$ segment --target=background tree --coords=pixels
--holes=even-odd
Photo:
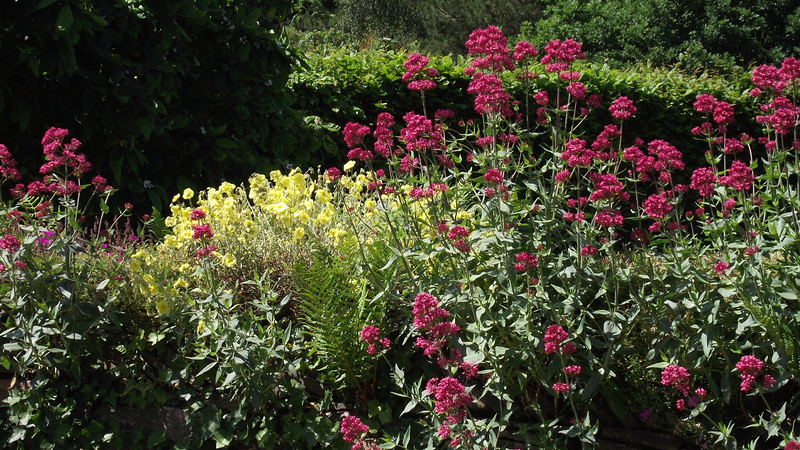
[[[554,38],[573,38],[583,43],[584,51],[595,58],[625,63],[648,60],[657,65],[678,65],[688,71],[711,69],[726,71],[755,64],[778,63],[786,56],[800,52],[800,5],[791,0],[767,0],[756,2],[741,0],[650,0],[639,2],[631,2],[620,0],[558,0],[548,6],[541,21],[523,27],[522,37],[532,40],[540,46]]]
[[[494,24],[502,27],[508,36],[516,35],[524,21],[535,21],[540,18],[544,7],[541,0],[497,0],[490,2],[483,0],[442,0],[434,2],[421,0],[396,1],[392,0],[338,0],[336,4],[336,22],[344,31],[363,37],[388,37],[396,40],[405,45],[416,43],[426,53],[447,54],[466,54],[464,43],[473,30]]]

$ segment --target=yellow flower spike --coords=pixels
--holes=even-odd
[[[185,279],[181,278],[180,278],[174,282],[173,287],[177,289],[177,288],[184,289],[188,288],[189,284],[188,283]]]
[[[298,241],[302,240],[305,234],[305,230],[301,227],[297,227],[294,231],[293,236],[293,240],[297,242]]]
[[[141,262],[138,260],[134,259],[130,261],[130,270],[133,272],[138,272],[141,270],[142,266]]]
[[[158,314],[161,315],[169,314],[170,312],[170,307],[168,303],[163,299],[161,299],[156,302],[156,309]]]
[[[354,168],[356,163],[355,162],[354,160],[351,160],[344,164],[343,169],[345,172],[349,172],[350,171]]]
[[[193,198],[195,193],[194,192],[191,188],[185,188],[182,194],[182,198],[186,200],[192,199]]]
[[[206,323],[202,320],[201,319],[198,323],[197,328],[197,334],[198,334],[202,335],[204,332],[208,330]]]

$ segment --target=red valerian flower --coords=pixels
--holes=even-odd
[[[613,118],[620,120],[630,119],[638,110],[634,105],[633,101],[626,96],[622,96],[613,101],[609,109]]]

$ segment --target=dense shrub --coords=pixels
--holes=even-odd
[[[32,144],[51,125],[67,127],[83,137],[87,154],[121,191],[120,197],[139,205],[151,203],[160,208],[166,203],[167,194],[190,185],[217,183],[221,179],[244,180],[254,167],[265,169],[288,157],[287,149],[292,147],[292,118],[288,113],[289,95],[284,87],[291,70],[292,54],[279,40],[280,22],[290,12],[291,1],[253,2],[248,0],[220,1],[214,0],[192,1],[113,0],[89,1],[46,0],[37,2],[3,2],[0,8],[0,59],[5,62],[0,70],[0,131],[5,143],[24,151],[19,154],[36,155]],[[35,171],[34,156],[19,158],[23,171]]]
[[[797,26],[800,9],[792,0],[773,0],[762,2],[751,2],[738,0],[716,1],[683,1],[661,0],[648,2],[560,0],[552,3],[547,7],[542,20],[523,28],[522,37],[542,46],[553,38],[578,40],[595,59],[607,59],[624,63],[650,61],[661,66],[677,65],[688,72],[707,69],[729,71],[748,67],[752,64],[779,63],[786,55],[800,52],[800,30]]]

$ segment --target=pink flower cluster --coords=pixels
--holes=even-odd
[[[638,110],[634,105],[633,101],[626,96],[621,96],[613,101],[609,109],[614,119],[623,120],[630,119]]]
[[[345,142],[350,150],[347,155],[348,159],[356,159],[364,161],[372,159],[373,155],[371,151],[363,147],[364,138],[370,133],[370,129],[368,126],[359,124],[354,122],[350,122],[345,125],[343,132]]]
[[[209,224],[199,223],[196,224],[192,224],[193,233],[192,238],[193,239],[213,238],[214,234]]]
[[[539,261],[537,257],[528,252],[517,253],[515,257],[516,261],[514,267],[517,272],[527,272],[525,271],[536,269],[538,266]]]
[[[702,197],[708,197],[712,195],[717,181],[717,177],[714,171],[711,167],[697,168],[692,174],[690,186],[693,189],[697,190]]]
[[[680,399],[676,401],[676,409],[683,410],[694,407],[703,399],[707,396],[707,391],[703,388],[698,388],[691,392],[691,387],[690,374],[686,368],[673,364],[663,368],[661,380],[662,385],[675,387],[686,399]]]
[[[54,127],[49,129],[44,136],[42,142],[46,163],[41,166],[39,171],[44,176],[41,181],[36,180],[26,185],[19,183],[9,191],[14,197],[21,198],[27,195],[55,194],[61,196],[65,196],[80,192],[82,188],[80,184],[69,177],[79,178],[91,169],[91,165],[86,159],[85,155],[76,152],[81,145],[80,141],[73,139],[67,144],[62,143],[70,131]],[[0,175],[7,179],[19,179],[19,174],[16,168],[16,164],[5,146],[0,145]],[[56,172],[61,177],[55,178]],[[106,185],[100,187],[106,190]]]
[[[568,342],[562,345],[569,337],[569,335],[561,326],[554,324],[548,327],[545,333],[544,339],[545,343],[545,353],[549,355],[560,351],[561,353],[566,355],[574,353],[577,350],[572,342]]]
[[[435,411],[440,414],[447,414],[446,423],[455,424],[461,421],[466,415],[466,407],[473,402],[471,396],[467,394],[465,388],[457,379],[450,377],[441,378],[433,378],[429,380],[426,386],[426,391],[434,396],[436,402]]]
[[[730,266],[729,262],[723,261],[718,261],[713,268],[713,270],[719,277],[725,276]]]
[[[488,183],[493,184],[499,184],[503,182],[504,178],[504,172],[498,169],[494,168],[489,168],[486,172],[484,176],[484,180]]]
[[[476,96],[475,103],[475,112],[484,115],[499,114],[505,117],[514,117],[515,114],[511,107],[510,95],[505,91],[502,80],[494,74],[507,70],[511,71],[515,70],[514,62],[510,56],[507,39],[499,28],[495,26],[490,26],[485,29],[478,29],[472,32],[466,43],[470,55],[478,55],[465,70],[466,74],[473,77],[468,88],[467,92]],[[523,44],[520,48],[520,58],[530,55],[537,50]]]
[[[198,208],[193,210],[192,210],[190,214],[190,220],[195,221],[204,219],[206,216],[206,214],[204,210]]]
[[[640,148],[639,144],[626,148],[623,154],[624,159],[633,163],[642,180],[647,181],[655,179],[664,184],[670,183],[671,178],[670,172],[677,170],[682,170],[686,167],[683,161],[681,152],[675,147],[669,143],[663,140],[653,140],[648,145],[646,155]]]
[[[354,442],[354,444],[351,448],[351,450],[361,450],[365,448],[363,438],[364,435],[369,432],[369,427],[362,422],[358,417],[352,416],[347,416],[342,419],[340,431],[343,435],[343,439],[347,442]]]
[[[469,75],[473,75],[479,70],[485,72],[501,72],[505,70],[511,71],[515,70],[514,61],[509,57],[508,41],[501,30],[496,26],[492,25],[484,29],[477,29],[472,32],[465,44],[468,50],[470,55],[482,55],[475,58],[465,72]],[[531,53],[531,49],[524,49],[527,54]]]
[[[377,348],[376,344],[380,343],[383,347],[385,349],[390,347],[391,342],[387,337],[380,338],[380,328],[370,325],[365,325],[360,333],[360,340],[370,345],[369,346],[367,352],[368,354],[373,355],[377,353]]]
[[[413,324],[419,331],[425,333],[425,336],[419,336],[416,341],[416,346],[422,348],[425,355],[430,356],[436,354],[440,354],[440,364],[450,362],[441,355],[443,349],[446,344],[449,337],[460,332],[460,328],[453,322],[443,320],[450,317],[450,313],[443,308],[439,307],[439,301],[432,295],[423,291],[416,296],[413,311]],[[458,350],[454,349],[451,352],[452,359],[459,359],[461,355]]]
[[[668,215],[673,210],[673,206],[670,202],[666,192],[653,194],[646,199],[643,204],[644,213],[649,216],[655,219],[662,219]]]
[[[17,163],[5,145],[0,144],[0,176],[5,180],[17,181],[21,179],[21,175],[17,167]]]
[[[602,161],[616,160],[619,156],[615,148],[613,148],[612,141],[621,137],[621,129],[616,125],[610,124],[605,126],[603,130],[592,144],[592,149],[598,152],[596,157]]]
[[[12,253],[17,252],[21,247],[21,241],[14,235],[8,235],[4,236],[0,241],[0,249],[6,250],[7,252]]]
[[[376,139],[374,146],[375,153],[383,157],[388,158],[392,153],[392,149],[394,145],[394,141],[392,128],[395,123],[394,117],[389,112],[381,112],[378,116],[375,130],[373,134]]]
[[[39,169],[42,175],[51,173],[64,168],[67,172],[67,176],[71,175],[78,178],[91,169],[91,164],[86,160],[85,155],[75,153],[77,149],[81,146],[81,142],[74,138],[67,144],[61,144],[69,132],[68,130],[53,127],[48,130],[43,138],[42,143],[45,156],[48,161]]]
[[[493,74],[484,74],[476,73],[468,87],[467,92],[476,96],[475,101],[475,111],[480,114],[487,115],[498,113],[505,117],[513,117],[515,112],[511,109],[510,96],[505,90],[501,79]]]
[[[526,41],[521,41],[516,44],[513,54],[513,58],[517,63],[522,62],[527,59],[536,57],[539,53],[534,46],[530,42]]]
[[[800,77],[800,61],[793,57],[784,60],[780,69],[774,66],[768,65],[759,66],[755,68],[751,77],[751,81],[760,89],[753,94],[759,95],[762,89],[771,89],[779,95],[786,89],[797,84]]]
[[[438,76],[438,70],[433,67],[427,67],[430,59],[418,53],[417,53],[410,54],[404,65],[407,70],[405,74],[402,76],[402,80],[408,84],[408,89],[422,92],[431,90],[436,87],[436,83],[431,78]]]
[[[777,97],[771,102],[760,107],[762,111],[770,114],[760,115],[756,117],[757,122],[770,126],[776,133],[784,135],[790,133],[794,128],[800,117],[800,107],[796,107],[791,100],[785,97]]]
[[[461,225],[456,225],[449,229],[448,234],[448,238],[451,242],[455,248],[464,253],[468,253],[471,249],[467,241],[468,238],[471,233],[467,228]]]
[[[800,442],[792,440],[788,441],[785,445],[784,450],[800,450]]]
[[[624,218],[620,210],[614,209],[604,209],[597,212],[594,217],[594,223],[602,227],[606,227],[609,228],[614,227],[618,227],[622,226],[624,222]]]
[[[467,393],[465,388],[457,379],[450,377],[441,378],[433,378],[429,380],[426,386],[426,391],[433,396],[436,401],[434,411],[445,416],[445,420],[439,429],[438,435],[442,438],[446,438],[451,437],[451,426],[458,424],[466,417],[468,406],[473,403],[471,396]],[[471,430],[461,430],[461,432],[451,439],[450,446],[457,447],[473,436]]]
[[[764,362],[753,355],[744,355],[736,365],[736,369],[739,373],[742,380],[740,386],[742,392],[749,392],[752,388],[753,384],[755,384],[758,377],[764,367]],[[772,388],[776,380],[771,375],[767,374],[763,378],[763,384],[766,389]]]
[[[107,184],[107,180],[101,175],[97,175],[92,179],[91,183],[97,192],[101,193],[105,193],[114,190],[112,186]]]
[[[748,165],[740,161],[737,160],[732,163],[727,175],[720,177],[720,184],[730,187],[737,191],[743,191],[751,189],[755,179],[752,171]]]
[[[676,365],[669,365],[663,369],[661,376],[661,384],[667,386],[673,386],[684,395],[687,396],[691,388],[690,375],[687,369],[681,366]]]
[[[406,149],[410,152],[418,152],[434,150],[442,147],[443,143],[443,131],[438,124],[434,125],[432,121],[421,115],[409,111],[404,117],[407,126],[401,130],[399,139],[406,144]]]
[[[568,39],[562,42],[556,38],[544,47],[546,55],[541,58],[541,63],[545,65],[546,72],[564,72],[568,70],[571,63],[579,59],[585,59],[586,57],[582,50],[582,45],[573,39]]]
[[[697,111],[712,116],[714,121],[721,127],[724,127],[719,131],[725,132],[725,126],[734,122],[734,109],[730,103],[716,100],[713,95],[707,94],[701,94],[697,96],[694,106]]]
[[[591,172],[589,175],[590,179],[594,184],[594,189],[589,198],[591,201],[596,202],[606,200],[612,200],[616,198],[626,201],[630,199],[630,195],[624,191],[624,184],[618,178],[616,174],[602,174],[595,172]]]

